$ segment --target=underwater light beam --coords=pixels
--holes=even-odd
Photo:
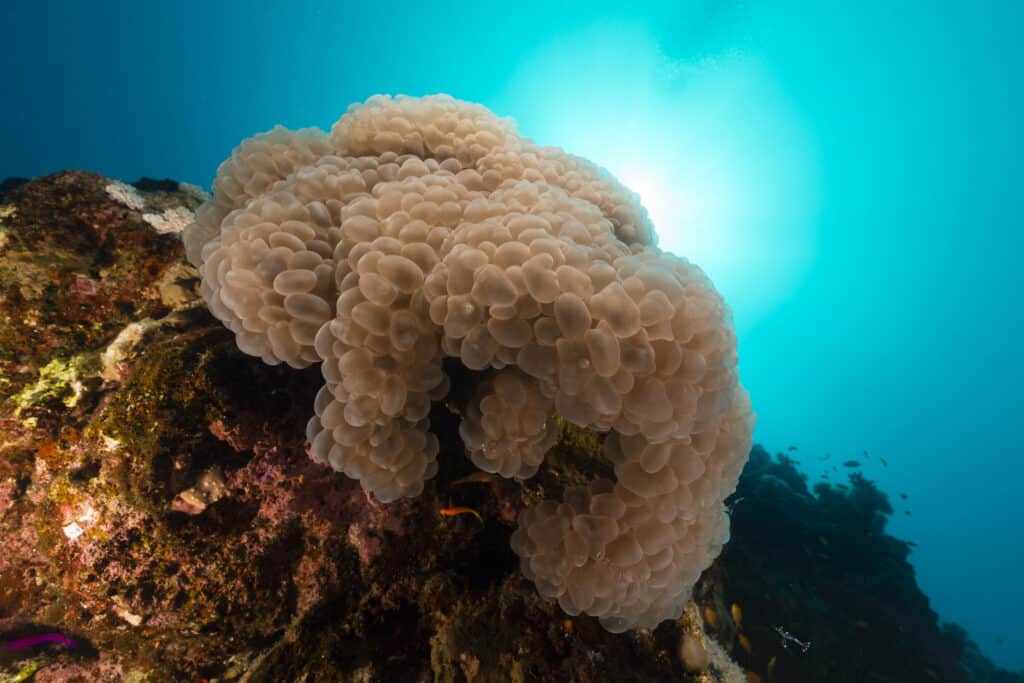
[[[652,27],[598,24],[545,45],[525,60],[493,104],[495,111],[515,111],[521,132],[541,144],[557,143],[603,166],[639,195],[657,230],[660,247],[701,265],[735,311],[738,331],[751,328],[772,315],[800,285],[811,263],[817,237],[817,183],[813,153],[800,119],[771,74],[756,58],[731,51],[700,63],[668,68]],[[580,76],[567,82],[566,72]]]

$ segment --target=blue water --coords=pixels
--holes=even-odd
[[[864,468],[898,503],[889,530],[918,544],[912,556],[920,582],[942,618],[962,623],[990,657],[1005,667],[1024,669],[1024,637],[1018,623],[1024,596],[1019,576],[1024,554],[1019,495],[1024,473],[1019,425],[1024,362],[1018,348],[1024,328],[1018,261],[1024,249],[1022,42],[1024,3],[847,2],[783,3],[599,3],[569,5],[392,3],[381,10],[364,3],[291,2],[288,11],[270,3],[144,3],[64,1],[0,9],[4,96],[0,101],[0,175],[34,176],[73,166],[131,180],[141,176],[169,177],[208,186],[219,163],[241,139],[276,124],[329,127],[348,104],[378,92],[417,94],[447,92],[515,117],[526,136],[592,158],[636,186],[658,222],[664,246],[703,265],[732,305],[741,342],[741,370],[760,417],[756,438],[773,452],[797,445],[794,453],[813,478],[868,450]]]

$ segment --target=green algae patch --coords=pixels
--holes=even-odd
[[[15,405],[14,416],[19,417],[27,409],[57,402],[68,408],[74,408],[82,398],[85,391],[84,380],[98,371],[99,361],[96,353],[79,354],[67,360],[53,359],[39,370],[37,382],[25,387],[10,399]]]
[[[601,458],[601,451],[603,443],[601,435],[593,430],[580,427],[569,422],[560,416],[555,417],[559,432],[558,448],[574,457],[581,457],[593,459]]]
[[[159,234],[139,214],[116,202],[104,189],[108,181],[98,175],[80,172],[65,172],[32,181],[8,193],[0,207],[0,375],[8,380],[0,389],[0,397],[11,394],[34,382],[36,369],[56,358],[68,358],[104,346],[129,323],[145,318],[161,318],[173,308],[161,296],[160,287],[168,288],[172,283],[164,282],[169,268],[180,263],[184,250],[177,235]],[[175,201],[191,210],[197,201],[191,195],[161,195],[159,202]],[[183,298],[195,297],[190,278],[194,273],[181,273]]]
[[[40,666],[37,662],[29,662],[22,667],[10,680],[11,683],[20,683],[28,680],[39,670]]]
[[[184,486],[193,470],[226,453],[209,433],[209,425],[222,418],[231,408],[230,395],[222,388],[231,388],[231,383],[221,384],[218,377],[226,357],[235,354],[230,334],[211,325],[197,327],[174,335],[161,329],[144,335],[137,345],[138,355],[129,361],[130,369],[120,389],[113,393],[87,432],[87,436],[112,438],[129,457],[121,459],[116,479],[123,483],[128,502],[152,512],[163,513],[169,500]],[[215,453],[203,452],[211,448]]]

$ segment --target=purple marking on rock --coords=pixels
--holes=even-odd
[[[73,290],[84,295],[89,296],[96,294],[97,290],[96,282],[89,278],[81,276],[77,276],[72,286]]]
[[[43,633],[24,637],[4,644],[4,650],[10,650],[21,649],[43,644],[57,643],[62,644],[69,648],[74,648],[75,644],[70,638],[60,633]]]

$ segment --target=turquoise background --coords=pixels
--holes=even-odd
[[[869,451],[863,470],[894,497],[893,534],[919,544],[912,556],[921,584],[942,618],[960,622],[996,663],[1024,670],[1024,640],[1017,620],[1023,601],[1024,534],[1020,529],[1022,334],[1019,262],[1022,246],[1022,2],[865,2],[651,3],[418,3],[232,2],[67,2],[6,3],[0,14],[4,98],[0,104],[0,176],[32,176],[74,166],[133,181],[140,176],[169,177],[208,186],[218,165],[241,139],[275,125],[329,127],[348,105],[376,93],[449,93],[517,118],[522,134],[588,157],[621,175],[649,204],[666,247],[704,266],[734,309],[744,379],[759,415],[756,438],[772,451],[795,450],[813,480],[843,461]]]

